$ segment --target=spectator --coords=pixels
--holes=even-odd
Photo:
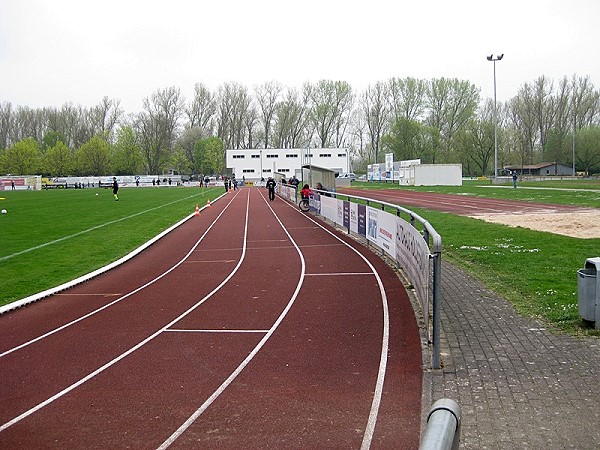
[[[310,188],[308,184],[305,184],[300,191],[301,197],[304,200],[308,200],[310,195],[311,193],[312,195],[312,191]]]
[[[331,195],[329,191],[319,182],[318,182],[315,187],[316,187],[317,191],[322,191],[318,193],[326,196],[331,197]]]

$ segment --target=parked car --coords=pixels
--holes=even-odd
[[[356,177],[354,173],[343,173],[339,175],[338,178],[350,178],[352,182],[353,181],[357,178]]]

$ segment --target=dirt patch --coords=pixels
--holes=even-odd
[[[600,238],[600,211],[589,211],[591,212],[555,213],[517,213],[485,214],[470,217],[484,220],[488,222],[502,224],[514,227],[520,227],[578,238],[588,239],[595,238]]]

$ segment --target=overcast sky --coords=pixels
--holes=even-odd
[[[295,2],[280,0],[170,0],[0,0],[0,101],[30,107],[57,106],[70,103],[89,107],[98,104],[104,96],[120,100],[127,113],[140,111],[143,100],[157,90],[172,86],[180,88],[186,99],[191,99],[194,84],[200,82],[213,89],[226,82],[239,82],[250,88],[268,81],[277,81],[289,87],[325,79],[347,81],[356,91],[392,77],[457,78],[470,81],[480,88],[482,97],[493,98],[493,63],[486,61],[486,55],[505,53],[504,59],[496,63],[498,100],[503,101],[515,96],[519,87],[545,75],[556,82],[564,76],[590,76],[596,88],[600,90],[600,0],[508,0],[493,2],[482,0],[436,0],[408,2],[397,0],[306,0]]]

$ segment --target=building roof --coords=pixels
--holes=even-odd
[[[532,170],[540,169],[551,166],[560,165],[566,166],[565,164],[557,162],[544,162],[542,163],[526,165],[513,165],[505,166],[505,169],[534,169]]]

